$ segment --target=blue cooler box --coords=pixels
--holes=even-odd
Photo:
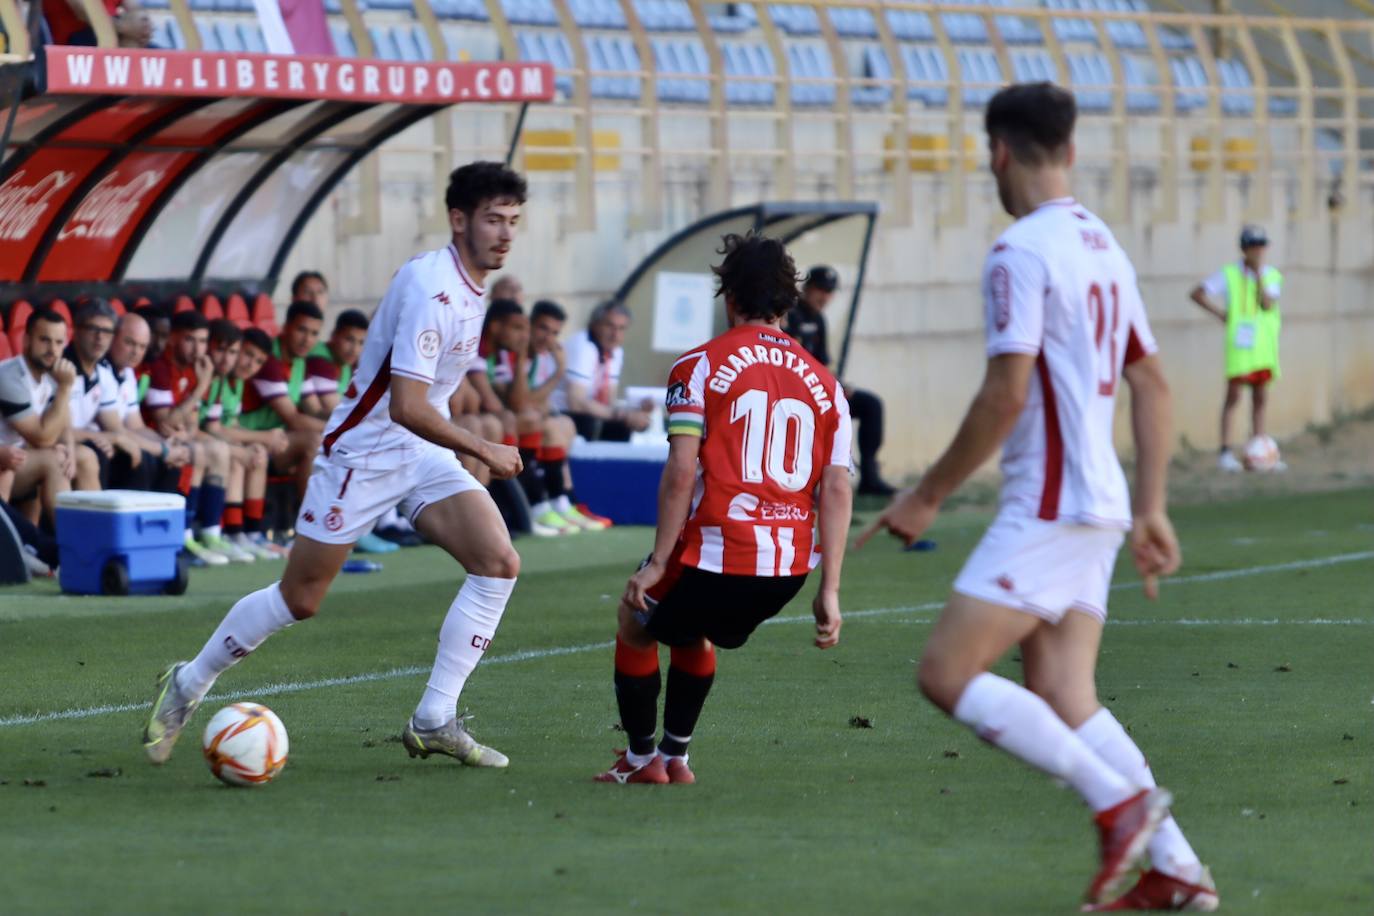
[[[617,525],[656,525],[658,488],[669,450],[667,442],[642,444],[603,442],[587,442],[578,440],[569,454],[569,464],[578,499],[596,513],[608,517]]]
[[[57,497],[56,526],[60,557],[58,581],[65,593],[114,595],[164,593],[183,594],[188,584],[189,562],[181,555],[185,526],[185,500],[181,495],[129,490],[69,491]]]

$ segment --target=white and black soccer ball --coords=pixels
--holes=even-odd
[[[203,753],[212,773],[226,784],[237,786],[253,786],[267,783],[278,775],[286,763],[289,747],[287,733],[280,719],[267,707],[252,702],[240,702],[221,709],[208,722],[203,737]]]

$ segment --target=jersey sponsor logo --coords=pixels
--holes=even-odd
[[[668,387],[665,400],[666,404],[669,408],[676,406],[693,406],[689,391],[686,383],[681,381],[676,381]]]
[[[759,339],[781,346],[787,347],[791,347],[791,341],[785,338],[779,337],[762,331],[759,335]],[[805,331],[810,332],[815,331],[819,326],[814,323],[809,324],[803,324],[802,327]]]
[[[1109,247],[1108,240],[1104,234],[1096,230],[1085,229],[1080,231],[1081,237],[1086,248],[1092,251],[1106,251]]]
[[[731,500],[727,510],[727,518],[734,521],[807,521],[810,517],[809,510],[795,504],[785,503],[763,502],[757,496],[747,493],[740,493]]]
[[[431,359],[438,355],[441,341],[439,333],[431,328],[419,333],[417,340],[417,350],[424,359]]]
[[[1011,291],[1010,274],[1008,268],[1001,263],[993,267],[989,280],[989,289],[993,307],[993,316],[996,330],[1000,332],[1006,329],[1010,321],[1011,299]]]
[[[324,520],[324,527],[331,532],[338,532],[343,528],[344,524],[343,512],[341,507],[334,505],[330,509]]]
[[[431,298],[440,302],[444,305],[447,306],[451,304],[451,300],[446,291],[441,291],[438,293],[434,294]]]
[[[312,510],[306,509],[302,514],[303,520],[311,524],[315,523],[316,518]]]
[[[471,639],[471,643],[472,647],[484,652],[489,648],[491,642],[491,638],[483,637],[479,634],[474,634]]]
[[[240,659],[247,656],[250,651],[237,642],[231,634],[224,638],[223,643],[226,649],[232,657]]]
[[[455,344],[449,351],[452,354],[460,354],[475,351],[479,344],[479,338],[475,336]]]

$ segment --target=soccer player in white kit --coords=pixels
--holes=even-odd
[[[411,757],[442,753],[471,766],[505,767],[507,757],[474,741],[457,715],[458,695],[492,639],[515,584],[520,561],[490,494],[458,463],[457,451],[480,459],[498,479],[518,475],[522,465],[516,448],[482,440],[449,422],[449,400],[477,353],[484,313],[482,280],[505,263],[526,195],[525,179],[498,163],[478,162],[454,170],[445,196],[453,239],[448,247],[418,255],[397,271],[375,314],[352,384],[329,419],[297,521],[296,537],[282,580],[238,601],[193,661],[175,663],[162,676],[144,736],[145,750],[154,764],[166,761],[177,738],[218,676],[260,645],[271,634],[314,615],[356,542],[382,514],[398,504],[428,541],[445,549],[468,573],[440,629],[438,654],[426,689],[402,736]]]
[[[1004,209],[1017,220],[994,244],[983,273],[988,361],[984,381],[954,440],[914,489],[903,493],[859,538],[860,545],[882,528],[911,544],[929,528],[943,500],[1002,446],[1003,487],[998,515],[964,567],[919,662],[918,684],[931,701],[984,739],[1073,786],[1096,813],[1103,864],[1087,890],[1088,903],[1104,909],[1215,909],[1219,901],[1212,881],[1168,811],[1171,796],[1156,785],[1144,755],[1097,697],[1094,674],[1114,562],[1128,530],[1131,554],[1152,599],[1160,576],[1177,570],[1180,550],[1164,505],[1172,405],[1130,261],[1105,225],[1069,196],[1076,107],[1071,93],[1047,83],[1010,86],[993,97],[985,113],[992,169]],[[1111,438],[1115,396],[1122,378],[1130,388],[1137,466],[1134,505]],[[988,670],[1012,646],[1021,645],[1025,688]],[[1148,849],[1152,866],[1124,897],[1112,896]]]

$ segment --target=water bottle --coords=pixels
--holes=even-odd
[[[383,565],[375,561],[363,559],[350,559],[342,566],[342,571],[346,573],[371,573],[383,570]]]

